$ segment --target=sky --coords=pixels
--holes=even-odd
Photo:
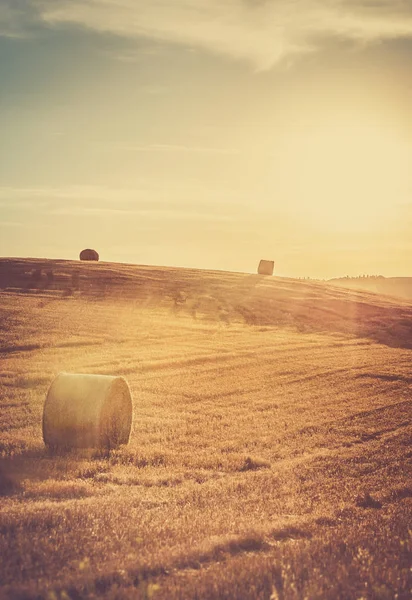
[[[328,278],[350,275],[412,276],[412,0],[0,0],[0,256],[76,259],[83,247],[95,248],[103,261],[255,272],[260,258],[274,260],[277,276]]]

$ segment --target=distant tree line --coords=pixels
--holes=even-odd
[[[384,279],[384,276],[380,275],[376,275],[362,274],[364,275],[355,276],[351,276],[347,275],[344,277],[342,278],[347,279]]]

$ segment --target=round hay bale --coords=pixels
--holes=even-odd
[[[99,261],[99,255],[96,250],[90,249],[85,249],[83,250],[82,250],[79,256],[80,260],[83,261]]]
[[[258,268],[258,274],[272,276],[274,271],[274,261],[265,260],[261,259]]]
[[[109,449],[128,443],[131,429],[133,412],[132,401],[128,384],[123,377],[96,375],[60,373],[53,381],[48,391],[43,410],[43,437],[45,445],[51,448],[86,448]]]

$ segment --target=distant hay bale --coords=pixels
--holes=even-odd
[[[85,261],[99,261],[99,255],[96,250],[90,249],[85,249],[83,250],[82,250],[79,256],[80,260]]]
[[[128,384],[123,377],[118,377],[99,375],[77,374],[60,373],[53,381],[48,391],[43,410],[43,437],[45,445],[52,449],[88,448],[103,449],[111,449],[128,443],[131,429],[133,412],[132,401]]]
[[[267,275],[272,276],[274,271],[274,261],[264,260],[260,260],[260,262],[258,268],[258,274],[263,275]]]

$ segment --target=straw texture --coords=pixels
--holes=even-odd
[[[110,376],[60,373],[51,384],[45,401],[43,415],[43,438],[46,445],[51,448],[114,448],[128,443],[132,424],[133,410],[131,395],[128,384],[124,378]]]

